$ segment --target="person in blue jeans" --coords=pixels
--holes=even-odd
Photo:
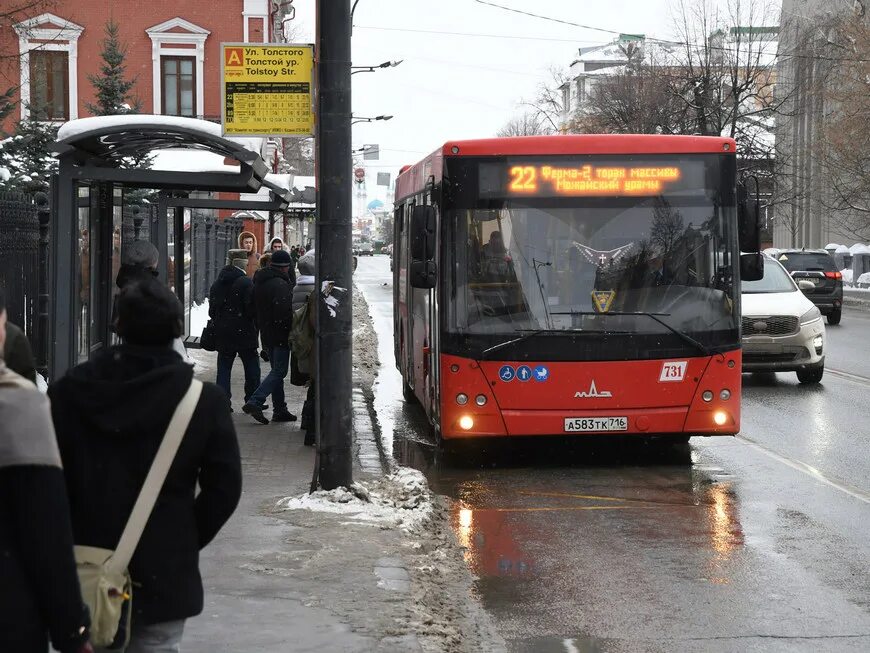
[[[247,262],[246,250],[232,249],[227,254],[227,265],[221,270],[209,293],[209,316],[214,324],[217,353],[217,367],[216,384],[223,389],[229,399],[231,399],[230,381],[232,368],[237,355],[241,359],[245,376],[244,393],[246,402],[260,384],[260,369],[258,353],[258,333],[253,296],[253,281],[246,276],[245,269]]]
[[[263,413],[265,400],[271,393],[273,404],[272,422],[293,422],[298,418],[287,409],[284,391],[284,381],[289,371],[290,349],[288,340],[292,319],[292,296],[295,283],[295,276],[291,267],[291,255],[283,249],[273,252],[270,266],[257,272],[254,281],[254,302],[262,344],[269,357],[270,371],[243,406],[243,411],[262,424],[268,424],[269,420]]]

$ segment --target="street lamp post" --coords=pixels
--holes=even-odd
[[[352,480],[352,337],[351,172],[349,162],[351,158],[351,85],[350,81],[351,37],[351,15],[349,1],[317,0],[318,106],[316,170],[318,179],[317,256],[315,292],[318,298],[316,316],[316,419],[318,472],[320,485],[327,490],[350,485]]]

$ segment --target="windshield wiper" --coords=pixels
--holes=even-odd
[[[542,334],[565,333],[578,333],[583,331],[579,329],[551,329],[541,329],[531,330],[518,337],[512,339],[489,347],[481,352],[481,356],[485,356],[491,352],[496,351],[514,344],[525,341],[531,338]]]
[[[707,356],[712,355],[709,349],[704,345],[690,336],[674,327],[663,320],[659,319],[660,316],[666,317],[672,315],[668,313],[634,312],[612,312],[600,313],[592,311],[564,311],[560,312],[554,312],[551,314],[576,315],[611,316],[645,316],[649,317],[666,328],[685,342],[695,347]]]

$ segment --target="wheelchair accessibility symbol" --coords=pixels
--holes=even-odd
[[[500,379],[504,382],[509,382],[513,380],[515,376],[515,371],[513,367],[509,365],[505,365],[500,368],[499,373]]]

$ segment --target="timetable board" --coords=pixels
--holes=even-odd
[[[313,134],[314,118],[312,102],[313,92],[313,46],[290,44],[226,44],[222,45],[222,127],[224,136],[309,136]]]

